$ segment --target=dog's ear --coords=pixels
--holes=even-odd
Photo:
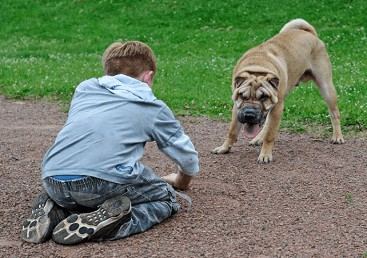
[[[269,82],[274,88],[278,89],[279,85],[279,79],[277,78],[273,78],[269,80]]]
[[[235,84],[235,88],[238,88],[245,80],[245,78],[241,77],[236,77],[234,82]]]

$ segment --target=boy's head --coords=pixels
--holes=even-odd
[[[112,43],[105,51],[102,58],[102,63],[106,74],[112,76],[119,74],[124,74],[134,78],[138,79],[142,76],[144,72],[154,72],[151,74],[155,74],[156,70],[156,59],[153,52],[149,46],[144,43],[137,41],[129,41],[124,43],[118,42]]]

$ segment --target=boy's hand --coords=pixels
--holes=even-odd
[[[180,171],[177,173],[173,173],[163,177],[161,178],[164,180],[175,188],[179,190],[187,190],[191,181],[192,177],[185,174]]]

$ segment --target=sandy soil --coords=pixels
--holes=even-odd
[[[40,178],[40,164],[44,153],[51,144],[66,118],[56,105],[23,101],[9,101],[0,96],[0,196],[1,200],[0,215],[0,257],[7,257],[362,257],[367,254],[367,138],[349,138],[345,145],[331,145],[328,139],[302,134],[281,133],[273,151],[275,162],[267,165],[256,164],[259,147],[250,147],[246,139],[241,139],[228,155],[213,155],[209,151],[223,143],[227,132],[228,124],[203,118],[179,118],[187,133],[192,139],[201,157],[201,171],[186,193],[194,200],[190,214],[185,212],[186,203],[180,199],[183,209],[173,217],[145,232],[122,240],[99,243],[85,243],[73,246],[62,246],[50,241],[37,245],[21,242],[19,235],[22,221],[29,215],[32,199],[43,190]],[[175,165],[158,151],[154,144],[149,143],[144,161],[162,176],[175,171]]]

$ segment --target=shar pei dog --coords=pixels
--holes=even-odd
[[[340,125],[340,115],[337,103],[337,95],[333,84],[331,63],[324,43],[320,40],[314,27],[302,19],[295,19],[284,25],[278,34],[261,44],[245,52],[234,68],[232,79],[232,97],[234,104],[232,112],[232,118],[229,128],[228,136],[222,146],[215,148],[211,153],[220,154],[228,153],[237,139],[242,127],[245,137],[251,139],[250,145],[262,145],[260,154],[258,158],[258,163],[268,163],[273,161],[272,148],[277,137],[284,106],[284,100],[293,88],[303,82],[313,80],[327,104],[333,129],[332,143],[344,143]]]

